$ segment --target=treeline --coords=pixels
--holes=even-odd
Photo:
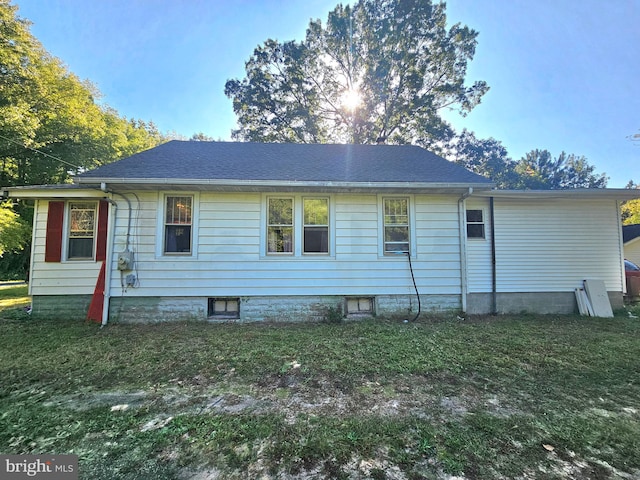
[[[164,141],[164,137],[152,122],[123,118],[114,109],[99,103],[100,93],[94,85],[77,77],[58,59],[50,55],[30,31],[29,22],[18,15],[18,8],[6,0],[0,0],[0,186],[66,183],[77,169],[90,169],[152,147]],[[23,276],[28,262],[32,212],[26,204],[6,202],[0,206],[0,278]]]

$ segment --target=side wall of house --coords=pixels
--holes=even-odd
[[[92,295],[94,291],[101,263],[93,260],[85,260],[45,262],[45,250],[49,200],[37,200],[34,206],[34,231],[31,258],[31,267],[29,283],[30,293],[33,297],[33,313],[59,317],[74,316],[82,316],[86,313]]]
[[[510,199],[496,198],[495,203],[496,271],[496,308],[499,313],[527,311],[570,313],[576,311],[575,288],[581,287],[584,279],[599,279],[604,281],[614,308],[622,307],[622,298],[624,273],[622,267],[617,203],[613,200],[523,199]],[[469,312],[486,313],[491,310],[491,282],[485,282],[491,275],[491,249],[476,249],[468,247],[469,264],[474,266],[474,274],[470,275]]]
[[[193,255],[165,255],[162,251],[163,198],[167,194],[181,195],[189,192],[138,192],[125,194],[132,204],[131,222],[127,205],[117,194],[112,198],[118,202],[109,289],[111,320],[142,321],[182,318],[207,319],[210,299],[238,299],[241,320],[290,319],[324,316],[331,306],[344,312],[348,298],[372,299],[375,314],[414,316],[418,305],[407,255],[383,255],[382,194],[283,194],[194,192]],[[423,311],[459,309],[461,304],[460,245],[457,197],[442,195],[388,195],[409,199],[411,250],[411,263]],[[292,196],[298,209],[304,197],[327,197],[330,205],[330,250],[328,255],[304,255],[298,250],[295,255],[266,255],[266,198],[270,196]],[[83,294],[92,293],[98,273],[97,264],[59,264],[54,271],[42,261],[42,245],[35,255],[37,284],[33,295],[56,295],[60,292]],[[126,250],[127,237],[135,258],[134,270],[121,272],[117,269],[117,253]],[[46,209],[41,208],[44,222],[36,225],[41,244],[46,223]],[[294,236],[300,245],[302,217],[298,215]],[[126,275],[135,275],[135,285],[126,286]],[[56,278],[62,270],[65,279]]]
[[[628,259],[636,264],[640,264],[640,236],[624,244],[624,258]]]

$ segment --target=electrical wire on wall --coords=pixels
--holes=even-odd
[[[130,193],[135,197],[136,201],[136,206],[134,223],[133,228],[136,235],[134,235],[134,251],[139,252],[139,227],[141,207],[141,202],[139,196],[134,192]],[[134,260],[134,264],[135,284],[132,286],[135,288],[140,286],[140,278],[138,268],[138,262]]]
[[[130,199],[125,195],[119,192],[107,190],[106,184],[101,184],[101,190],[112,195],[117,195],[125,200],[128,207],[127,228],[126,233],[125,250],[118,255],[118,268],[120,275],[122,294],[124,295],[129,287],[135,288],[139,286],[139,280],[138,276],[137,263],[134,258],[135,250],[137,250],[138,244],[137,235],[135,241],[136,245],[132,250],[131,243],[133,216],[133,208]],[[135,223],[136,233],[138,227],[140,207],[140,198],[134,193],[137,203],[136,218]],[[133,271],[134,273],[125,274],[125,271]]]
[[[138,235],[134,236],[135,247],[131,247],[132,228],[135,228],[137,233],[140,210],[140,198],[134,193],[132,193],[136,199],[137,205],[135,222],[133,216],[133,208],[130,199],[122,193],[116,192],[112,192],[112,193],[121,197],[127,202],[128,208],[128,217],[126,238],[125,247],[125,252],[129,253],[130,252],[132,260],[130,264],[132,273],[125,274],[125,270],[120,270],[122,294],[126,293],[129,287],[134,288],[139,287],[139,277],[137,267],[137,262],[133,256],[138,249]]]
[[[412,266],[412,264],[410,252],[406,251],[408,252],[404,252],[407,256],[409,264],[412,280],[417,298],[418,306],[417,314],[415,316],[412,320],[413,323],[417,320],[421,313],[421,302],[420,297],[417,286],[414,273]]]
[[[408,259],[410,270],[412,280],[417,299],[418,307],[417,313],[411,321],[411,322],[415,322],[421,314],[421,302],[419,293],[412,265],[411,256],[409,251],[397,252],[397,254],[406,255]],[[409,320],[405,320],[406,323]]]

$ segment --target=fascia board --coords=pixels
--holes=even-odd
[[[628,200],[640,198],[640,190],[634,189],[602,189],[595,188],[591,189],[577,189],[555,190],[495,190],[474,192],[473,196],[515,199],[600,199],[623,200]]]
[[[99,184],[104,183],[108,185],[139,185],[163,187],[168,186],[186,186],[220,188],[232,188],[236,189],[240,187],[255,188],[275,188],[279,189],[314,188],[345,190],[364,189],[368,190],[387,189],[436,190],[451,189],[467,191],[470,186],[474,189],[489,189],[493,187],[492,183],[404,182],[350,182],[316,181],[241,180],[213,179],[186,179],[164,178],[153,179],[147,178],[110,178],[78,177],[73,180],[79,184]]]

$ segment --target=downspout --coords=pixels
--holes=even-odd
[[[109,314],[111,284],[112,270],[113,250],[115,226],[115,219],[117,212],[117,203],[111,198],[105,197],[104,200],[108,202],[110,206],[109,213],[109,223],[107,233],[107,246],[105,260],[105,278],[104,301],[101,328],[107,325]],[[106,187],[103,183],[103,191],[106,191]]]
[[[460,260],[461,282],[461,308],[463,313],[466,313],[467,309],[468,280],[467,277],[467,265],[466,238],[467,240],[465,225],[466,224],[465,217],[465,202],[468,197],[472,195],[473,191],[473,187],[469,187],[467,192],[462,195],[458,201],[459,219],[460,249]]]
[[[623,295],[623,299],[628,295],[625,268],[625,261],[624,246],[623,231],[621,215],[621,202],[616,199],[615,206],[616,204],[617,221],[618,233],[620,258],[621,276],[620,276]]]
[[[492,315],[497,315],[497,279],[496,256],[495,226],[494,201],[494,197],[490,197],[489,201],[490,213],[491,256],[492,266],[492,300],[491,311]]]

